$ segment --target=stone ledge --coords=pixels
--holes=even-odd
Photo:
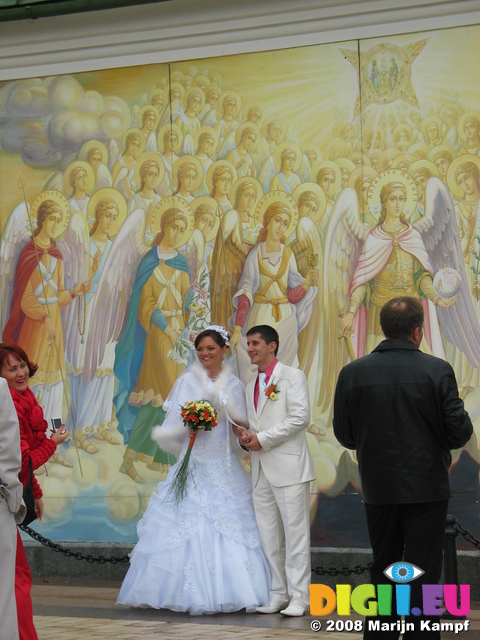
[[[24,546],[33,577],[59,577],[122,580],[128,568],[128,563],[108,564],[103,564],[96,562],[91,563],[84,560],[77,560],[59,553],[34,541],[26,540]],[[312,548],[312,567],[335,568],[339,569],[345,567],[352,568],[367,565],[372,559],[371,551],[367,549],[337,548]],[[463,583],[471,584],[471,600],[480,600],[480,553],[476,551],[457,551],[459,581]],[[95,556],[120,557],[129,555],[134,545],[117,543],[109,544],[82,542],[84,543],[61,543],[65,547],[74,552]],[[333,577],[328,575],[322,576],[312,573],[312,583],[322,583],[334,588],[336,584],[345,583],[354,586],[369,582],[369,571],[364,573]]]

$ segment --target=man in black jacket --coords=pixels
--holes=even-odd
[[[340,373],[335,394],[333,427],[336,438],[345,448],[356,449],[366,511],[368,530],[373,552],[372,584],[389,583],[383,572],[389,566],[402,560],[423,570],[425,574],[412,582],[411,607],[422,607],[421,585],[438,583],[441,574],[445,521],[450,494],[449,471],[451,460],[450,450],[462,447],[469,440],[473,430],[471,421],[459,396],[453,369],[447,362],[421,352],[419,348],[423,335],[423,308],[418,300],[407,296],[392,299],[380,311],[380,324],[386,338],[371,354],[349,364]],[[364,638],[398,639],[400,632],[393,623],[391,631],[375,631],[366,622]],[[410,639],[423,637],[440,638],[440,632],[419,631],[418,619],[415,631],[408,632],[402,637]],[[395,615],[389,619],[382,616],[381,622],[396,621]],[[415,622],[414,616],[409,616],[406,621]]]

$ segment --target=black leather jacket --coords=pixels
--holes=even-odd
[[[448,499],[450,495],[449,470],[451,459],[450,450],[462,447],[469,440],[473,430],[471,421],[459,395],[453,368],[443,360],[423,353],[406,339],[386,339],[371,354],[349,364],[340,373],[335,394],[333,427],[336,438],[345,448],[356,449],[365,504],[394,504],[428,502]]]

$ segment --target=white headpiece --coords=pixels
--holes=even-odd
[[[206,330],[213,330],[220,334],[224,340],[226,346],[228,347],[230,346],[230,342],[229,335],[225,328],[219,325],[210,325],[206,327]]]

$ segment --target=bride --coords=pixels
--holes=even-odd
[[[177,380],[164,406],[167,412],[164,423],[152,429],[152,437],[161,447],[179,455],[177,464],[171,467],[166,480],[160,483],[152,495],[147,509],[137,528],[139,540],[131,555],[130,566],[116,604],[169,609],[194,615],[239,611],[254,612],[256,607],[269,602],[270,575],[261,544],[251,502],[251,481],[236,454],[244,456],[231,432],[231,421],[246,423],[245,391],[241,382],[222,361],[229,344],[229,336],[224,328],[214,325],[199,333],[194,343],[199,360]],[[188,446],[189,432],[183,425],[180,413],[183,405],[190,400],[208,400],[218,412],[218,425],[210,432],[198,431],[189,462],[186,495],[179,504],[175,504],[171,489],[175,474]]]

